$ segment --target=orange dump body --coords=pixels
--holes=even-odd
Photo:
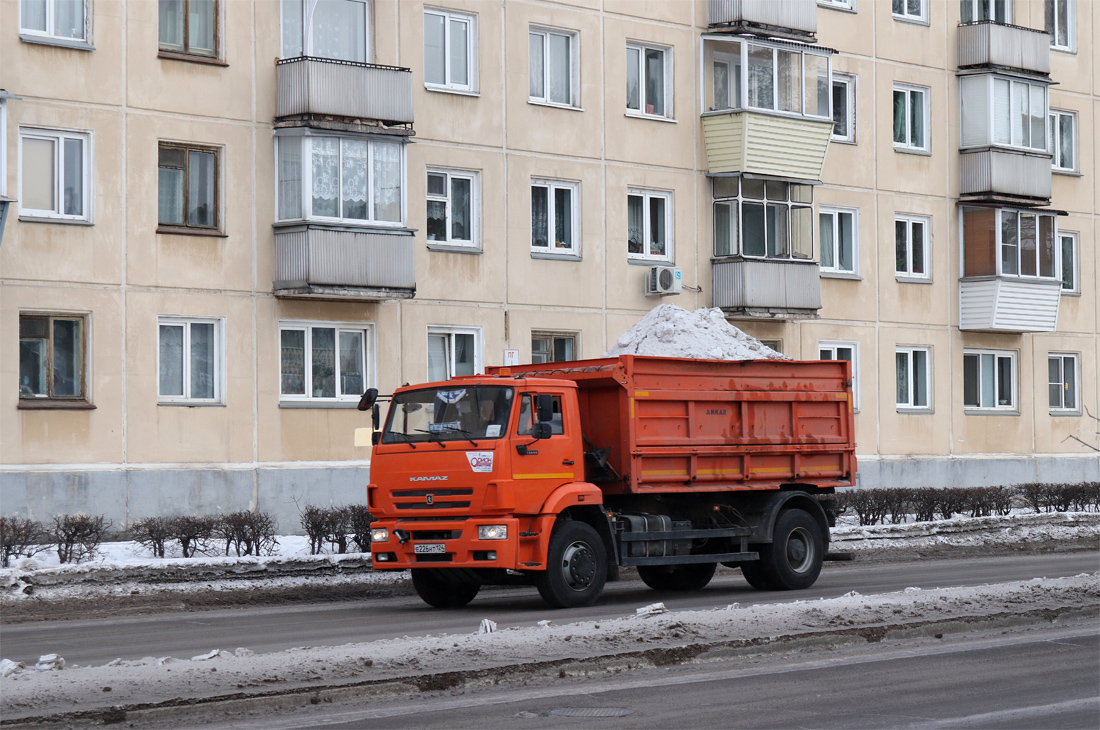
[[[586,476],[606,494],[771,489],[794,482],[829,487],[853,485],[856,470],[850,364],[845,361],[719,361],[623,355],[618,358],[538,365],[488,368],[489,375],[569,380],[576,383],[585,448],[610,448],[607,470],[589,469]]]

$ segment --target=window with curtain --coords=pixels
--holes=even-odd
[[[20,128],[20,149],[21,191],[19,203],[21,215],[38,218],[46,218],[58,221],[90,221],[92,208],[91,193],[91,137],[90,133],[43,129]]]
[[[1072,52],[1076,50],[1076,0],[1044,0],[1044,10],[1045,30],[1050,36],[1050,44],[1052,48],[1063,51]]]
[[[333,401],[356,402],[373,381],[373,375],[370,370],[372,339],[372,325],[283,320],[279,326],[280,348],[280,398],[285,401]]]
[[[87,17],[88,13],[88,0],[20,0],[19,29],[26,36],[39,38],[45,41],[56,39],[63,41],[88,41]]]
[[[223,339],[224,320],[204,318],[160,317],[158,321],[159,338],[158,361],[158,395],[160,403],[189,402],[223,403],[222,384],[224,368]]]
[[[896,347],[896,404],[898,409],[931,409],[931,350],[925,347]]]
[[[578,34],[572,31],[532,26],[529,31],[529,99],[535,102],[575,107],[579,105],[579,97],[577,89],[577,70]]]
[[[1078,278],[1078,234],[1059,231],[1058,236],[1060,255],[1062,289],[1063,293],[1079,293]]]
[[[424,77],[426,86],[433,89],[472,90],[476,85],[474,81],[475,73],[476,43],[475,37],[476,16],[444,10],[426,8],[424,12]]]
[[[1047,140],[1048,150],[1052,156],[1052,166],[1055,171],[1066,172],[1076,172],[1078,168],[1077,141],[1077,112],[1051,110],[1048,119],[1048,133]]]
[[[370,0],[281,0],[282,32],[282,58],[306,56],[356,62],[370,62]]]
[[[19,314],[19,399],[82,400],[86,398],[87,320],[85,315]]]
[[[531,187],[531,249],[533,253],[542,253],[568,255],[579,255],[577,198],[580,184],[560,181],[533,180]]]
[[[627,44],[627,109],[640,114],[663,117],[672,117],[671,49],[662,47],[637,44]]]
[[[1016,352],[1000,351],[967,350],[964,352],[963,387],[964,409],[985,410],[1015,410],[1016,406],[1015,373],[1016,369]]]
[[[901,86],[895,85],[893,92],[893,138],[895,149],[927,151],[929,147],[928,120],[928,100],[929,90],[925,88]]]
[[[476,229],[478,214],[478,189],[479,176],[477,172],[437,169],[429,169],[427,173],[427,206],[426,238],[431,243],[449,244],[467,247],[476,247],[478,240]]]
[[[930,220],[924,217],[897,215],[895,219],[895,256],[896,262],[895,271],[898,276],[914,278],[930,278],[929,266],[930,252],[929,238]]]
[[[428,330],[428,381],[433,382],[451,379],[456,376],[469,375],[482,372],[481,355],[481,331],[476,328],[458,328],[430,326]]]
[[[843,360],[851,363],[852,371],[853,410],[858,412],[860,400],[859,375],[860,371],[859,352],[859,343],[854,341],[819,341],[819,360]]]
[[[1080,413],[1078,376],[1079,371],[1077,354],[1050,353],[1048,357],[1048,377],[1049,407],[1051,412],[1065,412]]]
[[[835,74],[832,77],[832,112],[834,125],[832,135],[833,141],[850,142],[855,142],[855,78],[851,76]]]
[[[218,184],[219,171],[218,166],[219,154],[217,149],[161,142],[158,149],[158,223],[161,228],[217,229],[219,225]]]
[[[633,189],[628,192],[627,201],[628,223],[627,227],[628,259],[672,262],[672,209],[670,193],[646,190]]]
[[[833,91],[830,52],[817,50],[801,44],[779,44],[755,39],[751,41],[704,38],[703,48],[705,105],[709,111],[746,108],[775,111],[785,114],[827,119],[833,116]],[[628,90],[633,88],[635,60],[628,58]]]
[[[159,46],[161,51],[208,57],[217,57],[219,0],[158,0],[159,16]]]
[[[1011,23],[1012,17],[1012,0],[960,0],[960,22],[965,23],[984,21],[991,21],[1001,24]]]
[[[892,0],[892,11],[894,19],[914,22],[926,22],[928,17],[928,0]]]
[[[819,244],[821,271],[826,272],[855,274],[858,258],[858,211],[854,209],[847,209],[822,206],[819,211]]]
[[[398,225],[403,223],[405,154],[402,143],[368,137],[300,136],[277,136],[277,209],[280,220],[313,219],[337,220],[352,224]]]

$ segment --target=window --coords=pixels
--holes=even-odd
[[[356,402],[373,380],[373,374],[370,369],[373,350],[371,325],[281,321],[280,326],[280,398],[287,401],[341,401]]]
[[[1061,265],[1061,277],[1063,293],[1079,293],[1077,272],[1078,250],[1076,233],[1058,232],[1058,238],[1060,243]]]
[[[993,144],[1035,150],[1048,150],[1048,143],[1044,121],[1047,117],[1047,88],[1045,84],[1028,82],[984,74],[960,78],[960,99],[962,122],[962,147],[983,147]]]
[[[752,108],[827,119],[831,117],[830,52],[795,44],[771,45],[759,42],[730,41],[707,37],[704,41],[704,69],[709,75],[705,90],[705,108],[711,111]]]
[[[471,375],[482,372],[481,341],[481,329],[469,328],[433,327],[428,327],[428,382],[445,381],[456,376]]]
[[[968,409],[1015,410],[1015,386],[1016,352],[966,350],[964,354],[964,407]]]
[[[9,97],[8,92],[0,91],[0,199],[7,198],[7,100]],[[0,202],[0,206],[4,205]]]
[[[356,62],[369,62],[371,58],[370,47],[370,6],[368,0],[281,0],[283,58],[292,58],[306,56]]]
[[[532,332],[532,346],[531,363],[536,364],[570,361],[575,359],[576,345],[576,334],[567,334]]]
[[[821,271],[856,274],[857,270],[858,252],[858,210],[852,209],[834,208],[821,206],[819,215]]]
[[[86,317],[79,315],[19,314],[19,398],[24,399],[56,399],[83,400],[86,395]]]
[[[812,259],[812,186],[773,180],[731,177],[715,177],[712,181],[714,199],[714,253],[716,257],[735,255],[781,259]]]
[[[532,235],[531,241],[532,251],[536,253],[545,253],[578,255],[578,218],[576,200],[580,185],[573,183],[534,180],[531,187]]]
[[[1077,116],[1075,112],[1051,110],[1048,120],[1048,136],[1047,140],[1048,148],[1052,155],[1052,165],[1055,171],[1073,172],[1077,170]]]
[[[159,147],[159,207],[158,221],[161,226],[171,227],[216,229],[218,225],[218,151],[213,149],[161,143]]]
[[[960,19],[962,23],[967,23],[983,21],[991,21],[1001,24],[1010,24],[1012,19],[1012,0],[961,0]]]
[[[964,229],[964,276],[1018,276],[1052,278],[1058,278],[1055,218],[1053,214],[1011,209],[963,208],[962,212]]]
[[[531,101],[568,106],[578,106],[577,60],[578,44],[577,33],[553,29],[544,29],[532,27],[529,32],[529,97]]]
[[[895,19],[916,22],[927,22],[927,0],[892,0],[892,11]]]
[[[896,352],[896,401],[898,409],[929,409],[931,402],[930,398],[931,386],[931,350],[923,347],[897,347]]]
[[[856,0],[817,0],[818,6],[846,10],[854,11]]]
[[[537,393],[526,393],[521,396],[517,435],[530,435],[535,421],[534,417],[537,412]],[[549,423],[551,436],[564,434],[564,425],[561,396],[553,395],[552,400],[552,417]]]
[[[159,50],[192,55],[212,57],[217,56],[218,22],[218,8],[216,0],[159,0]]]
[[[1050,35],[1050,44],[1053,49],[1074,52],[1076,45],[1076,0],[1044,0],[1045,29]]]
[[[663,117],[672,117],[672,92],[671,49],[637,44],[627,44],[627,110],[642,114]]]
[[[1077,381],[1079,369],[1077,365],[1077,356],[1073,354],[1065,354],[1051,353],[1048,358],[1049,388],[1049,407],[1051,411],[1060,411],[1079,412],[1080,408],[1077,397],[1078,387]]]
[[[474,90],[476,73],[475,65],[476,51],[475,16],[436,9],[424,9],[424,47],[425,59],[424,74],[426,87],[431,89]]]
[[[479,208],[478,191],[479,178],[477,172],[470,172],[429,169],[427,175],[427,240],[431,242],[472,247],[478,243],[477,212]]]
[[[222,384],[224,359],[223,351],[224,333],[224,321],[220,319],[195,319],[171,317],[162,317],[158,319],[159,331],[158,374],[158,394],[160,403],[192,402],[197,403],[224,403]]]
[[[761,339],[760,342],[773,350],[778,353],[782,353],[782,339],[769,340],[771,339]]]
[[[895,216],[895,229],[896,273],[899,276],[919,278],[929,278],[929,247],[928,234],[929,222],[927,218],[908,216]]]
[[[90,135],[86,133],[39,129],[20,129],[21,173],[20,210],[23,215],[61,220],[91,221],[91,196]]]
[[[855,76],[832,75],[832,113],[834,124],[832,135],[834,141],[855,142]]]
[[[928,89],[896,86],[893,90],[893,136],[895,149],[928,151],[929,147],[928,128]]]
[[[405,152],[403,143],[366,137],[298,136],[277,136],[277,207],[279,220],[315,219],[337,221],[352,224],[394,225],[403,223],[405,207],[404,193]]]
[[[853,410],[859,411],[859,346],[857,342],[841,341],[819,341],[819,360],[842,360],[850,362],[852,366]]]
[[[59,39],[65,41],[86,41],[88,36],[87,31],[87,15],[86,0],[20,0],[20,30],[23,34],[48,39]]]
[[[627,197],[628,219],[628,257],[632,259],[668,261],[672,261],[671,232],[671,193],[631,189]]]

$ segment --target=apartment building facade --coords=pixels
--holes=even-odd
[[[0,0],[0,335],[0,499],[3,513],[98,512],[120,523],[154,514],[264,508],[292,530],[301,506],[360,501],[369,475],[369,448],[353,438],[366,419],[353,408],[361,391],[474,372],[512,357],[543,362],[597,357],[653,306],[721,307],[732,323],[797,359],[852,359],[861,486],[982,484],[1097,479],[1098,301],[1096,149],[1098,16],[1090,3],[1071,0],[451,0],[434,4],[396,0]]]

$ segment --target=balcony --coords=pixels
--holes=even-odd
[[[276,260],[276,280],[273,287],[275,295],[282,298],[375,301],[412,298],[415,294],[414,257],[413,236],[411,232],[381,232],[375,229],[357,230],[311,224],[279,229],[275,232]]]
[[[1061,291],[1061,281],[1056,279],[1034,279],[1006,276],[990,276],[986,277],[969,277],[960,279],[960,330],[1011,333],[1051,332],[1056,330]]]
[[[708,0],[708,23],[711,27],[718,26],[728,26],[745,30],[783,30],[790,31],[799,36],[816,34],[816,18],[817,4],[816,0]]]
[[[960,197],[965,201],[983,201],[1016,203],[1028,205],[1048,205],[1052,192],[1051,182],[1052,174],[1050,155],[1045,153],[1016,151],[993,147],[988,147],[971,151],[964,150],[960,152]]]
[[[751,319],[787,320],[792,319],[816,319],[821,306],[819,264],[810,261],[753,259],[716,260],[713,264],[713,306],[721,308],[727,316]]]
[[[704,138],[708,161],[708,171],[712,174],[737,172],[805,180],[820,180],[833,125],[831,120],[813,119],[756,111],[735,110],[728,112],[706,112],[702,117]]]
[[[277,61],[277,79],[276,122],[329,121],[375,126],[402,127],[397,133],[411,134],[413,120],[413,98],[412,75],[410,69],[312,57],[298,57]]]
[[[987,66],[1009,68],[1048,77],[1050,71],[1050,35],[1045,32],[1017,26],[1000,24],[988,20],[959,26],[958,43],[958,65],[959,69]]]

